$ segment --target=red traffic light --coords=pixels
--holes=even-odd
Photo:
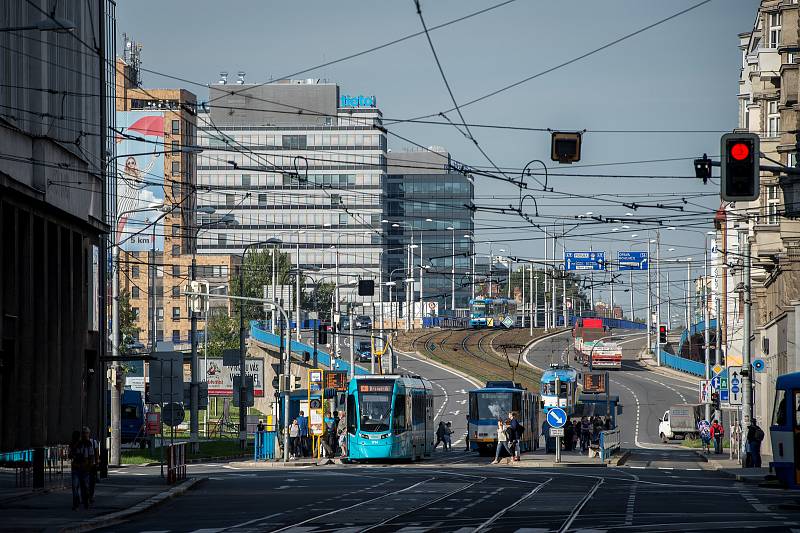
[[[750,153],[750,149],[747,144],[743,143],[736,143],[731,147],[730,152],[731,157],[737,161],[741,161],[747,158]]]

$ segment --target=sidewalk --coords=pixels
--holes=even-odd
[[[535,451],[522,453],[520,462],[511,462],[508,466],[533,468],[590,467],[599,467],[616,466],[626,454],[623,449],[604,462],[598,457],[591,458],[586,454],[578,451],[562,452],[559,464],[555,462],[555,453],[546,454],[543,447]],[[506,465],[505,458],[501,458],[500,466]]]
[[[714,454],[706,455],[698,450],[694,450],[696,454],[707,461],[705,469],[716,471],[724,476],[733,478],[739,481],[747,483],[763,483],[770,474],[770,470],[768,467],[756,468],[743,468],[740,463],[736,458],[730,459],[729,449],[725,448],[723,454],[718,455]],[[762,464],[769,464],[769,458],[762,458]]]
[[[125,473],[114,474],[97,484],[94,504],[87,510],[82,508],[72,512],[72,494],[68,486],[58,490],[23,494],[0,501],[0,516],[4,517],[0,527],[0,531],[87,531],[115,524],[134,514],[141,512],[168,499],[181,494],[201,480],[194,477],[173,486],[167,485],[157,470],[151,475],[136,475]]]

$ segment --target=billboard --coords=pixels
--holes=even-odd
[[[208,394],[211,396],[229,396],[233,394],[233,375],[239,376],[239,365],[231,366],[224,366],[222,358],[209,358],[205,372],[205,380],[208,384]],[[254,397],[264,397],[264,358],[246,358],[246,376],[253,376],[254,390]]]
[[[157,223],[155,228],[150,224],[162,214],[159,210],[146,210],[150,207],[163,204],[165,198],[164,191],[164,113],[148,111],[116,112],[117,127],[121,132],[137,138],[131,138],[118,134],[116,138],[117,162],[116,184],[117,196],[117,242],[121,244],[121,249],[128,251],[147,251],[153,248],[152,240],[155,234],[155,250],[163,251],[164,238],[163,223]]]

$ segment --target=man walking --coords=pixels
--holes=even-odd
[[[713,440],[714,444],[714,454],[721,454],[723,446],[722,441],[724,434],[724,428],[717,419],[714,419],[710,429],[710,435]]]
[[[513,461],[520,461],[520,441],[525,427],[518,421],[516,412],[512,411],[509,415],[510,422],[509,427],[509,435],[512,439],[511,445],[514,453]]]
[[[746,439],[746,453],[747,451],[746,462],[747,465],[755,468],[761,468],[762,464],[760,450],[761,444],[765,436],[763,430],[758,426],[755,418],[753,418],[747,432]]]
[[[304,411],[301,410],[299,414],[298,420],[299,430],[298,440],[299,444],[298,449],[298,455],[304,457],[308,457],[308,442],[307,444],[309,434],[308,429],[308,420],[304,415]]]

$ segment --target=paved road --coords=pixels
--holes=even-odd
[[[679,443],[661,444],[658,431],[659,419],[671,404],[695,402],[697,388],[690,377],[675,377],[656,372],[637,360],[646,342],[645,335],[631,331],[618,331],[620,345],[623,349],[623,365],[621,371],[611,371],[611,394],[619,395],[623,411],[617,420],[620,426],[623,447],[631,449],[632,455],[627,464],[637,466],[688,468],[699,469],[699,460],[693,452],[681,447]],[[573,340],[569,332],[546,338],[534,345],[526,356],[529,363],[545,370],[551,363],[565,364],[580,367],[574,360],[570,348]]]
[[[767,531],[800,531],[800,510],[797,493],[740,484],[713,472],[646,470],[619,468],[548,469],[486,466],[488,459],[455,452],[448,457],[416,465],[333,466],[298,469],[234,470],[221,464],[190,467],[192,475],[204,474],[209,478],[189,492],[127,522],[113,526],[108,531],[133,532],[195,532],[199,533],[272,531],[313,532],[345,532],[378,531],[425,532],[510,531],[533,532],[558,531],[740,531],[744,529]]]

